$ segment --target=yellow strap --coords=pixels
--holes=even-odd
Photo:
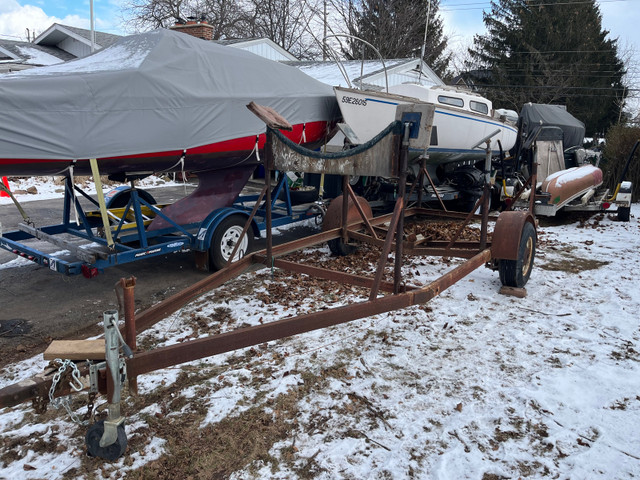
[[[618,193],[621,186],[621,183],[618,183],[614,193],[613,193],[612,197],[606,200],[607,202],[611,202],[615,201]]]
[[[8,194],[11,199],[19,211],[24,220],[28,224],[33,224],[33,223],[11,191],[6,187],[2,181],[0,181],[0,190]]]
[[[96,191],[105,234],[109,248],[114,247],[114,242],[111,234],[111,230],[102,186],[98,167],[96,158],[93,158],[89,160],[95,185],[96,185]]]

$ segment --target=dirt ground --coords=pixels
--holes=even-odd
[[[3,353],[0,366],[31,356],[44,350],[52,339],[73,338],[85,338],[102,332],[97,325],[102,319],[103,312],[119,307],[114,286],[122,279],[136,278],[135,299],[137,313],[205,278],[209,274],[195,269],[194,253],[188,252],[151,258],[110,268],[91,280],[79,275],[68,277],[35,264],[0,270],[0,348]],[[57,201],[47,200],[25,203],[28,213],[37,225],[48,225],[59,221],[62,209],[62,200]],[[22,219],[13,205],[2,205],[0,209],[0,217],[4,231],[13,230]],[[172,202],[183,195],[183,187],[167,187],[152,191],[158,202]],[[286,234],[273,238],[277,242],[311,233],[309,228],[294,228]],[[15,260],[17,256],[0,249],[0,264]],[[263,240],[256,242],[258,248],[262,248]]]

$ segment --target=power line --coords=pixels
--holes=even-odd
[[[488,8],[492,6],[492,3],[482,2],[474,2],[470,3],[463,3],[450,6],[452,7],[441,6],[438,11],[454,11],[477,10]],[[593,2],[586,0],[586,1],[547,3],[549,2],[530,3],[526,6],[531,7],[554,6],[576,5],[587,4],[592,4]],[[631,0],[600,0],[595,3],[612,3],[627,2]],[[454,8],[456,7],[466,5],[480,5],[476,7]]]
[[[630,88],[622,87],[618,88],[610,87],[592,87],[551,85],[541,85],[537,86],[525,85],[507,85],[493,84],[485,85],[480,83],[475,85],[479,88],[501,88],[526,89],[530,90],[541,89],[557,89],[580,90],[587,90],[591,91],[595,90],[617,92],[635,92],[640,91],[640,88]],[[600,96],[606,96],[605,94]]]

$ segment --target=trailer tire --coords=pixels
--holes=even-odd
[[[618,207],[617,214],[617,219],[620,221],[625,222],[629,222],[630,220],[630,207]]]
[[[531,223],[526,222],[523,227],[521,234],[518,251],[518,256],[517,260],[510,260],[500,259],[498,266],[500,280],[503,286],[522,288],[526,285],[532,271],[536,245],[536,233],[535,228]]]
[[[126,207],[128,203],[131,198],[131,189],[127,189],[119,192],[112,198],[107,202],[107,208],[121,208]],[[139,198],[153,205],[157,203],[154,197],[147,191],[138,189],[137,191]]]
[[[104,432],[104,421],[102,420],[90,425],[85,437],[85,441],[87,448],[87,452],[89,456],[102,458],[110,461],[114,461],[124,454],[128,443],[126,433],[123,425],[119,425],[117,429],[117,438],[114,444],[102,448],[99,444]]]
[[[210,247],[210,265],[213,271],[219,270],[225,267],[240,237],[247,219],[241,215],[232,215],[222,220],[217,227],[213,235]],[[253,241],[252,230],[250,229],[241,241],[241,245],[233,261],[241,260],[253,247]]]
[[[347,256],[353,253],[357,250],[357,246],[350,244],[344,242],[341,238],[337,238],[327,242],[331,253],[337,256]]]

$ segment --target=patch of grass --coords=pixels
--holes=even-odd
[[[561,271],[571,273],[579,273],[583,271],[594,270],[598,269],[609,264],[611,262],[578,257],[571,255],[565,255],[565,258],[559,259],[551,260],[541,265],[536,265],[543,270],[556,271]]]

